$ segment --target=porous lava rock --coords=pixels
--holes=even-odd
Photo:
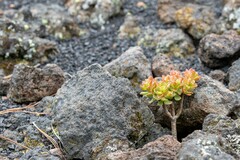
[[[183,29],[185,29],[190,35],[196,39],[200,39],[207,34],[212,32],[212,31],[215,26],[215,22],[220,16],[224,5],[224,1],[222,0],[214,1],[216,0],[195,0],[191,1],[179,0],[180,1],[172,0],[158,0],[158,14],[160,18],[161,21],[165,23],[177,23],[177,25]]]
[[[173,137],[169,135],[164,135],[166,136],[161,137],[156,140],[145,145],[143,147],[136,150],[132,150],[124,152],[116,152],[112,153],[107,156],[106,160],[124,160],[137,159],[141,160],[146,159],[174,159],[176,155],[180,148],[181,144],[180,142],[179,142]]]
[[[142,104],[136,93],[134,91],[128,79],[115,77],[105,70],[98,64],[94,64],[80,71],[63,85],[57,92],[55,102],[52,106],[53,108],[53,124],[58,132],[64,147],[70,158],[89,159],[100,159],[105,157],[109,153],[119,150],[126,151],[132,145],[141,139],[147,132],[148,128],[153,125],[154,118],[152,113],[148,107]]]
[[[1,37],[0,35],[0,56],[6,58],[17,58],[24,59],[33,63],[34,64],[47,62],[59,53],[59,51],[57,45],[54,41],[52,41],[34,36],[35,35],[29,35],[18,33],[13,33],[5,34],[5,31]]]
[[[179,57],[183,57],[194,53],[195,52],[195,48],[191,39],[191,38],[180,29],[159,29],[155,40],[157,45],[156,46],[156,52],[158,53],[162,53],[170,55]]]
[[[221,136],[214,134],[206,133],[198,130],[196,131],[195,131],[190,135],[183,139],[182,145],[177,156],[177,159],[197,159],[199,160],[210,159],[227,160],[225,159],[231,160],[235,160],[235,158],[224,150],[224,146],[226,142]]]
[[[180,27],[187,30],[189,34],[195,38],[196,39],[200,39],[209,33],[211,33],[212,27],[214,24],[214,22],[217,17],[215,14],[214,10],[211,7],[199,5],[189,4],[180,9],[175,12],[176,16],[175,17],[176,22],[178,25]]]
[[[216,31],[220,32],[233,29],[234,30],[239,30],[240,28],[240,5],[239,0],[227,0],[224,2],[226,2],[222,10],[221,16],[219,20],[217,21],[216,26]]]
[[[148,48],[152,48],[156,49],[156,53],[159,54],[159,53],[166,54],[170,56],[183,57],[193,54],[195,51],[195,47],[190,37],[186,34],[180,29],[173,28],[171,29],[157,29],[149,27],[142,29],[145,31],[141,33],[140,34],[137,41],[137,45],[142,46]]]
[[[61,86],[64,82],[64,73],[60,67],[54,64],[48,64],[44,67],[42,69],[31,66],[28,66],[23,64],[19,64],[14,67],[13,74],[12,74],[8,96],[10,98],[14,101],[18,103],[30,102],[39,100],[46,96],[49,96],[57,92],[57,91]]]
[[[221,135],[222,137],[226,139],[226,143],[224,143],[224,147],[227,152],[228,153],[232,155],[237,159],[240,159],[240,147],[239,143],[240,137],[240,118],[233,119],[230,117],[222,115],[213,114],[209,114],[204,120],[203,127],[203,131],[208,133]]]
[[[210,34],[201,39],[200,43],[199,44],[198,54],[201,61],[207,66],[211,68],[219,68],[229,64],[230,63],[234,60],[239,58],[240,56],[240,35],[235,31],[231,30],[225,32],[221,35],[214,34]]]

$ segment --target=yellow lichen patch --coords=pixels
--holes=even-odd
[[[41,142],[37,140],[33,139],[28,136],[24,137],[24,144],[29,147],[32,148],[39,146],[43,146],[45,145]]]
[[[149,34],[145,34],[144,36],[140,38],[137,42],[137,45],[140,46],[152,48],[157,46],[157,44],[154,40],[153,36]]]
[[[127,27],[123,27],[125,28],[120,28],[120,36],[119,34],[120,38],[126,37],[133,38],[137,36],[140,32],[141,31],[140,27],[133,27],[131,28]]]
[[[175,19],[178,25],[185,29],[190,27],[193,21],[193,12],[194,12],[193,8],[189,7],[184,7],[180,9],[175,12]]]
[[[194,36],[201,38],[201,35],[204,35],[208,33],[211,29],[210,25],[204,22],[203,20],[199,19],[198,20],[194,20],[192,23],[192,27],[189,28],[189,31],[191,34],[198,33],[198,34]]]
[[[0,69],[3,69],[5,75],[10,75],[12,72],[14,68],[14,65],[19,64],[29,64],[29,62],[25,60],[21,59],[8,59],[0,58]]]

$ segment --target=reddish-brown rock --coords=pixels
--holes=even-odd
[[[105,160],[130,160],[134,159],[134,160],[153,159],[162,159],[173,160],[180,149],[181,143],[179,142],[173,137],[169,135],[168,135],[161,137],[156,140],[145,145],[141,148],[136,150],[131,150],[127,152],[123,152],[119,151],[114,153],[109,154]]]
[[[49,96],[57,92],[57,91],[61,86],[64,82],[64,73],[60,67],[54,64],[49,64],[47,65],[42,69],[22,64],[15,66],[11,79],[9,92],[8,93],[8,97],[9,97],[14,101],[20,103],[28,102],[37,101],[41,99],[46,96]]]

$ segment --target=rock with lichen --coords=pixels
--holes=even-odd
[[[182,8],[183,5],[184,4],[179,1],[169,0],[158,0],[158,15],[160,19],[163,23],[174,23],[175,21],[175,13],[178,9]]]
[[[137,39],[137,45],[142,47],[149,48],[153,49],[156,48],[157,42],[156,44],[155,37],[157,36],[156,31],[157,33],[157,29],[150,27],[144,27],[146,28],[142,29],[145,32],[140,32],[140,33]]]
[[[208,133],[221,135],[226,141],[226,143],[224,143],[224,147],[227,153],[231,154],[232,155],[237,159],[240,159],[240,134],[239,136],[240,130],[240,120],[239,118],[235,119],[235,120],[229,117],[221,115],[213,114],[209,114],[204,120],[203,127],[203,131]]]
[[[84,22],[89,21],[93,24],[95,24],[101,26],[105,24],[109,18],[115,15],[120,13],[122,7],[124,2],[124,0],[78,0],[80,1],[72,0],[67,0],[65,4],[66,7],[71,15],[75,16],[79,22]]]
[[[157,30],[153,28],[148,28],[147,27],[146,32],[141,33],[139,37],[138,38],[137,44],[144,47],[151,48],[155,48],[156,52],[156,53],[160,53],[165,54],[169,56],[184,57],[193,54],[195,51],[195,47],[190,37],[186,34],[180,29],[161,29]]]
[[[4,35],[0,36],[0,56],[6,58],[19,58],[27,60],[33,63],[34,64],[47,62],[48,60],[58,54],[59,51],[55,42],[46,39],[35,37],[37,36],[32,35],[32,36],[24,34],[18,33],[5,33]]]
[[[53,58],[56,54],[60,53],[59,52],[58,48],[55,42],[53,41],[47,40],[49,39],[40,38],[32,31],[27,29],[26,31],[26,27],[27,23],[20,18],[18,19],[12,17],[8,15],[9,16],[3,17],[0,21],[0,57],[7,59],[12,58],[24,59],[34,64],[47,62],[50,58]],[[12,16],[16,15],[16,11],[13,11]]]
[[[194,37],[196,39],[200,39],[209,33],[211,33],[212,27],[214,24],[214,22],[217,17],[214,11],[211,7],[206,6],[192,5],[188,5],[180,9],[175,12],[175,18],[177,25],[184,29],[186,29],[190,35]]]
[[[84,32],[77,24],[75,19],[70,16],[64,8],[56,4],[47,5],[41,4],[35,4],[29,6],[29,10],[33,18],[37,20],[41,25],[42,26],[44,26],[47,32],[48,33],[53,35],[58,38],[63,39],[68,39],[75,36],[77,37],[83,34]]]
[[[194,53],[195,52],[195,48],[191,39],[191,38],[180,29],[159,29],[155,38],[156,44],[156,52],[178,57],[183,57]]]
[[[55,97],[55,100],[52,106],[53,108],[53,125],[58,132],[64,148],[71,159],[75,158],[80,159],[99,159],[104,158],[107,154],[117,150],[122,151],[126,151],[143,137],[147,132],[149,127],[153,125],[154,118],[149,108],[142,103],[126,78],[116,78],[97,64],[94,64],[80,71],[63,85],[58,91]]]
[[[213,29],[215,25],[215,20],[220,17],[221,13],[221,10],[224,4],[223,0],[216,1],[214,0],[200,0],[186,1],[182,0],[178,1],[172,0],[159,0],[158,3],[158,14],[160,18],[160,20],[164,22],[165,23],[172,23],[176,22],[180,27],[188,31],[188,33],[196,39],[200,39],[205,35],[212,32]]]
[[[35,4],[30,4],[24,6],[18,10],[8,10],[4,11],[4,18],[9,18],[14,24],[19,26],[22,28],[21,32],[25,32],[27,34],[31,33],[32,34],[36,34],[36,36],[44,37],[50,34],[60,39],[67,39],[80,36],[85,33],[85,31],[79,27],[75,19],[69,15],[65,8],[57,4],[49,4],[33,3]]]
[[[197,130],[185,138],[183,139],[182,144],[177,156],[177,159],[195,159],[202,160],[206,159],[229,160],[235,160],[235,158],[225,150],[225,148],[226,140],[221,137],[220,135],[207,133]]]
[[[215,25],[215,32],[220,33],[224,31],[233,29],[238,31],[240,28],[240,1],[238,0],[228,0],[226,4],[224,6],[222,10],[222,12],[221,16]]]

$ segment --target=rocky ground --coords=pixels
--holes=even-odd
[[[37,159],[41,160],[78,159],[126,160],[131,159],[195,159],[234,160],[240,159],[240,36],[240,0],[194,0],[190,2],[183,0],[176,1],[172,0],[78,0],[0,0],[0,150],[0,159],[7,160],[11,159],[18,160]],[[170,122],[162,108],[153,104],[149,105],[146,99],[140,96],[140,83],[149,76],[160,77],[167,74],[173,69],[183,71],[190,68],[194,69],[202,76],[192,97],[185,97],[183,113],[177,120],[178,140],[171,136],[170,127]]]

